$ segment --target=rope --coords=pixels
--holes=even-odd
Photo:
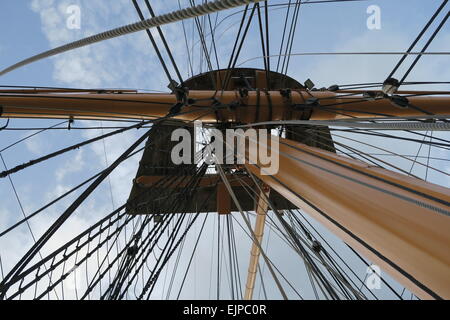
[[[0,76],[26,65],[55,55],[93,44],[99,42],[144,30],[192,18],[214,13],[220,11],[229,9],[244,5],[261,1],[262,0],[215,0],[217,1],[207,3],[193,7],[175,11],[138,22],[113,29],[88,37],[58,47],[41,53],[21,61],[1,71],[0,72]]]
[[[328,56],[351,55],[403,55],[407,56],[412,55],[410,56],[427,55],[450,55],[450,52],[446,51],[424,52],[413,52],[391,51],[372,51],[368,52],[305,52],[285,54],[276,54],[260,56],[250,58],[240,62],[237,66],[237,68],[249,62],[263,58],[267,59],[268,58],[284,57],[299,56]]]
[[[256,126],[269,125],[313,125],[322,126],[345,127],[369,129],[384,130],[404,130],[427,131],[450,131],[450,123],[442,122],[437,123],[421,122],[388,123],[366,123],[354,122],[332,121],[310,120],[287,120],[285,121],[268,121],[239,126],[236,128],[243,128]]]

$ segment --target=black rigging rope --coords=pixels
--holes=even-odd
[[[149,29],[146,29],[146,32],[150,40],[159,60],[162,67],[169,81],[169,85],[172,81],[172,78],[164,60],[159,49],[158,45],[157,45],[155,40]],[[138,15],[142,22],[143,20],[144,22],[145,18],[137,2],[137,0],[132,0],[134,6],[138,14]]]
[[[415,46],[439,14],[447,3],[448,3],[448,0],[444,0],[443,2],[430,19],[427,23],[413,42],[407,50],[406,52],[409,53]],[[398,69],[403,62],[408,56],[409,55],[405,54],[396,65],[387,78],[391,78]]]
[[[170,49],[160,26],[158,26],[157,29],[165,48],[174,68],[180,82],[180,84],[183,84],[183,79]],[[153,19],[155,17],[155,13],[154,13],[153,9],[148,0],[145,0],[145,3]]]
[[[439,25],[435,31],[429,39],[423,48],[422,47],[421,53],[425,52],[426,50],[439,32],[445,24],[448,19],[450,16],[450,11],[449,11]],[[404,82],[407,77],[415,66],[422,56],[422,53],[415,58],[415,59],[404,75],[400,81],[400,85]]]

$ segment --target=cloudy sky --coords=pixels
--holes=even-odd
[[[432,0],[377,0],[334,4],[306,4],[302,6],[292,52],[405,51],[442,1]],[[0,13],[0,68],[4,68],[22,59],[51,48],[109,29],[137,21],[138,17],[130,0],[42,0],[22,1],[4,0]],[[167,80],[144,31],[70,52],[26,66],[0,78],[0,85],[22,85],[91,88],[129,88],[167,91]],[[93,144],[13,175],[12,179],[25,214],[30,213],[111,163],[143,132],[134,130]],[[301,82],[309,78],[315,82],[317,87],[341,84],[383,81],[397,62],[398,56],[292,56],[288,74]],[[127,198],[141,156],[137,155],[118,168],[71,218],[69,226],[58,234],[57,239],[43,250],[42,255],[50,251],[124,202]],[[57,131],[44,132],[23,143],[2,152],[6,165],[10,167],[97,135],[96,131]],[[424,56],[410,75],[407,81],[450,81],[450,56]],[[237,10],[219,14],[216,35],[220,67],[226,67],[240,19],[240,14],[228,16]],[[5,270],[9,269],[33,242],[29,229],[24,226],[11,235],[0,239],[0,252]],[[23,214],[9,180],[3,178],[0,182],[0,230],[22,218]],[[162,28],[182,74],[186,78],[190,75],[188,57],[180,23]],[[200,276],[211,273],[209,266],[195,263],[184,298],[212,298],[210,284]],[[32,219],[30,223],[35,237],[39,237],[75,196],[75,194],[44,212],[39,219]],[[294,275],[300,263],[288,261],[289,251],[274,235],[267,250],[275,261],[281,261],[286,274]],[[272,52],[278,52],[281,37],[285,11],[275,7],[270,10],[270,40]],[[257,23],[253,24],[237,64],[261,55]],[[198,38],[192,37],[192,22],[188,20],[185,25],[193,52],[194,73],[206,71],[205,65],[200,65]],[[427,51],[450,51],[450,26],[448,22]],[[367,7],[377,5],[381,10],[381,30],[367,29]],[[67,29],[67,7],[77,5],[81,10],[81,29]],[[4,131],[0,133],[0,150],[31,132]],[[59,121],[12,120],[9,126],[24,127],[46,127]],[[178,1],[151,1],[156,13],[165,13],[178,8]],[[250,244],[245,235],[241,232],[242,271],[246,270],[247,257]],[[403,144],[399,146],[384,146],[406,154],[417,153],[414,145]],[[211,245],[203,240],[196,254],[200,257],[211,257]],[[429,173],[428,180],[449,187],[450,179],[434,173]],[[249,67],[262,67],[262,59],[256,59],[242,65]],[[439,150],[431,150],[431,156],[449,159],[449,155]],[[447,162],[429,163],[442,170],[450,172]],[[205,227],[213,230],[218,220],[212,216]],[[401,76],[412,59],[408,58],[396,75]],[[339,247],[344,245],[331,235],[327,235]],[[366,272],[362,265],[356,265],[363,278]],[[419,165],[415,174],[423,176],[424,172]],[[429,86],[430,89],[449,89],[444,86]],[[188,6],[188,1],[181,0],[181,7]],[[300,288],[304,279],[295,279]],[[83,126],[90,123],[79,121],[76,125]],[[196,223],[194,236],[201,227]],[[271,0],[270,4],[288,2]],[[306,292],[305,296],[312,299],[311,292]],[[276,64],[277,58],[271,58],[272,65]],[[278,299],[275,288],[271,294]],[[409,169],[408,163],[398,163]],[[158,288],[162,298],[164,288]],[[424,46],[421,40],[417,48]],[[265,277],[270,281],[267,271]]]

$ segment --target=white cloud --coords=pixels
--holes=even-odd
[[[42,155],[47,149],[48,151],[49,144],[48,140],[42,138],[38,136],[36,136],[31,139],[26,139],[25,144],[28,150],[29,151],[35,155]]]
[[[0,207],[0,226],[4,226],[8,225],[10,214],[10,212],[4,207]]]
[[[142,130],[131,130],[108,138],[104,140],[104,144],[100,141],[91,145],[90,148],[94,153],[97,162],[96,164],[100,169],[104,169],[114,161],[135,141],[145,132]],[[137,169],[139,165],[140,154],[128,159],[114,170],[110,177],[115,205],[124,203],[127,199],[132,185],[132,181],[136,174]],[[82,134],[87,139],[92,138],[98,135],[98,132],[87,131]],[[87,121],[86,125],[93,124],[95,123]],[[109,124],[114,126],[114,122]]]
[[[82,87],[141,87],[153,89],[165,88],[161,83],[169,82],[162,77],[163,73],[158,71],[156,78],[154,71],[161,68],[145,32],[141,32],[136,34],[114,39],[69,52],[52,58],[54,62],[53,78],[58,82],[67,85]],[[40,15],[42,26],[42,31],[49,41],[50,47],[54,47],[122,25],[137,21],[138,17],[133,7],[128,0],[118,0],[112,5],[104,1],[94,1],[80,0],[76,1],[62,0],[57,3],[53,1],[33,0],[31,6],[32,10]],[[75,4],[80,5],[82,25],[80,30],[73,30],[66,28],[66,7]],[[178,41],[174,27],[168,25],[166,35],[177,56]],[[155,7],[155,11],[161,12],[161,1],[152,3]],[[160,39],[158,34],[152,31],[156,39]]]
[[[81,149],[77,151],[76,152],[75,156],[64,163],[62,167],[58,168],[55,173],[56,178],[58,182],[60,182],[68,175],[79,172],[85,167],[85,162],[83,156],[84,151],[85,150]]]

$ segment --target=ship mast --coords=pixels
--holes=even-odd
[[[426,299],[450,299],[450,216],[450,189],[363,162],[336,154],[329,128],[343,121],[351,121],[355,124],[397,120],[412,120],[425,128],[429,124],[441,124],[447,128],[450,115],[450,91],[403,91],[398,89],[402,83],[390,77],[384,82],[382,90],[344,90],[336,86],[325,89],[315,89],[313,85],[301,84],[282,73],[270,71],[268,42],[267,49],[263,47],[265,70],[236,68],[236,60],[225,69],[206,72],[183,82],[179,71],[180,84],[171,81],[171,93],[141,93],[131,90],[22,89],[0,90],[0,118],[65,119],[72,121],[77,119],[140,120],[144,124],[161,125],[160,132],[169,135],[173,131],[162,120],[174,121],[178,127],[200,120],[219,130],[244,126],[269,130],[288,121],[301,120],[314,125],[314,121],[325,121],[321,134],[330,141],[321,146],[305,143],[307,133],[300,131],[300,138],[280,137],[279,151],[255,139],[259,150],[277,153],[280,163],[278,173],[265,175],[263,163],[247,164],[243,167],[236,166],[207,177],[199,177],[195,167],[181,167],[196,181],[179,182],[176,186],[177,190],[202,187],[216,190],[212,200],[203,201],[208,209],[213,208],[221,215],[228,215],[233,211],[256,211],[256,223],[250,232],[253,236],[244,299],[252,299],[260,257],[266,258],[262,248],[265,220],[270,210],[283,222],[282,215],[272,201],[276,197],[285,199],[281,209],[299,208],[314,217],[353,249],[381,267],[418,297]],[[145,20],[141,14],[140,22],[105,32],[43,53],[20,62],[0,72],[1,75],[34,61],[115,37],[160,26],[169,23],[208,14],[233,7],[255,3],[248,21],[247,29],[256,10],[260,15],[260,8],[257,0],[217,1],[179,11]],[[149,159],[146,169],[140,166],[131,195],[136,189],[157,188],[171,191],[173,187],[163,185],[172,176],[166,172],[175,169],[163,155],[143,155]],[[256,200],[239,205],[234,190],[240,186],[227,178],[246,169],[245,184],[260,188]],[[19,282],[22,271],[48,239],[43,236],[2,283],[0,293],[4,298],[11,285],[6,281]],[[190,194],[160,215],[179,212],[177,205],[182,204],[188,213],[204,198],[205,192],[189,199]],[[109,297],[120,298],[125,279],[120,278],[110,287]],[[112,165],[116,166],[153,133],[148,132]],[[65,213],[68,217],[96,186],[92,185],[76,205],[72,205]],[[154,285],[153,272],[140,298]],[[130,200],[128,204],[131,214],[140,214]],[[95,182],[99,184],[113,168],[108,172],[103,172]],[[167,137],[156,141],[161,145],[169,143]],[[448,18],[448,14],[433,36],[438,32]],[[446,3],[445,1],[430,22],[432,22]],[[158,167],[160,161],[164,166]]]
[[[450,283],[447,276],[450,265],[450,237],[447,232],[450,228],[450,190],[420,180],[377,168],[372,168],[366,164],[349,160],[330,152],[309,147],[288,139],[282,139],[280,143],[280,172],[272,176],[259,175],[258,166],[247,165],[247,169],[270,187],[296,205],[314,216],[353,248],[384,268],[399,281],[418,296],[424,298],[450,298]],[[398,97],[412,96],[406,98],[410,106],[397,107],[391,95],[375,99],[364,98],[369,95],[373,97],[376,93],[350,91],[354,96],[341,98],[339,92],[321,91],[309,91],[299,88],[277,91],[259,91],[225,90],[221,92],[188,89],[183,97],[178,94],[103,93],[40,92],[28,91],[0,93],[1,117],[11,118],[130,119],[156,119],[168,115],[174,119],[189,121],[197,119],[214,124],[227,123],[252,124],[256,119],[263,121],[304,119],[338,121],[338,119],[381,118],[422,117],[424,109],[438,119],[448,117],[450,113],[450,98],[443,96],[418,96],[414,94],[397,93]],[[251,257],[246,298],[250,298],[257,263],[258,249],[253,247]],[[258,217],[255,231],[261,244],[263,231],[261,222],[267,209],[258,204]],[[171,113],[175,105],[179,108],[176,113]],[[264,149],[268,146],[258,145]]]

